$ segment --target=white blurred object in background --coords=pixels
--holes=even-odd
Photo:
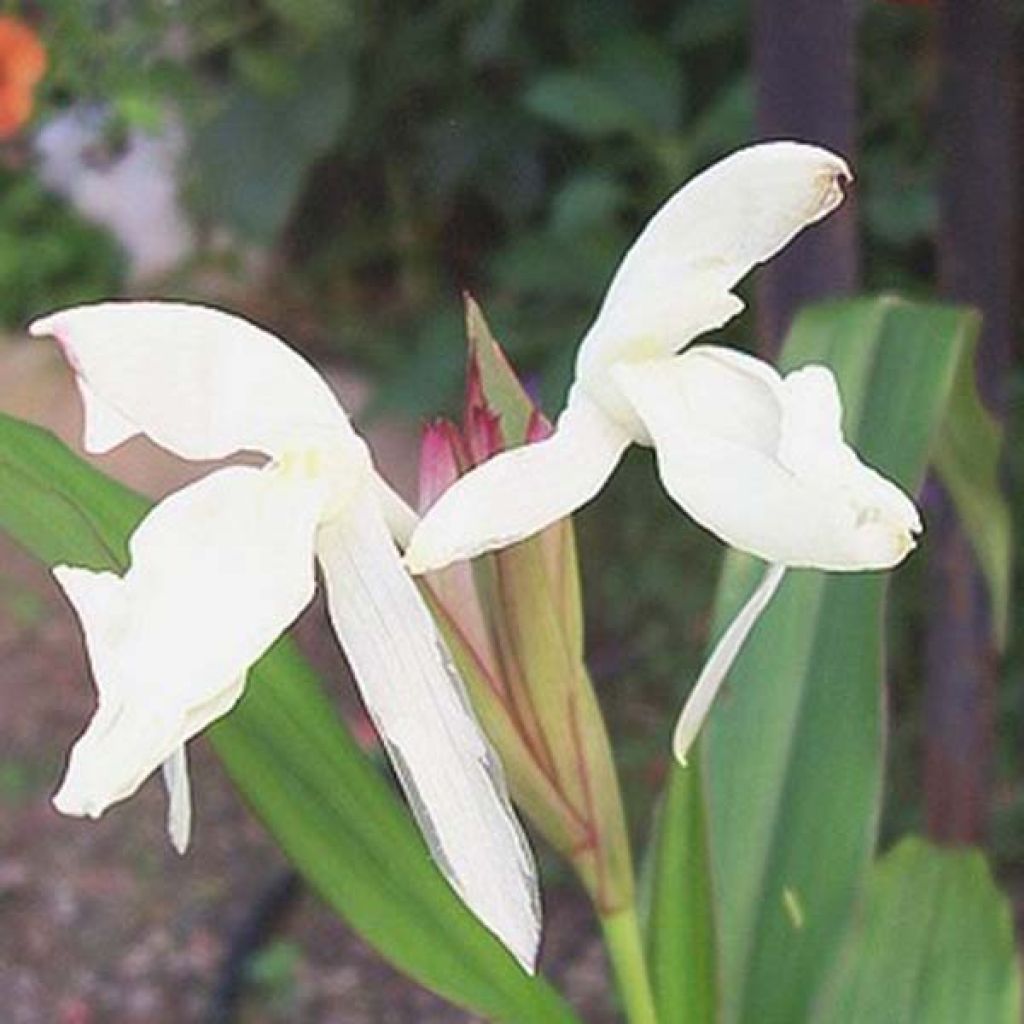
[[[179,170],[187,141],[179,119],[168,113],[158,131],[148,133],[136,129],[129,132],[122,146],[112,152],[105,142],[104,133],[108,118],[103,108],[92,106],[74,108],[49,120],[38,132],[35,143],[42,183],[67,199],[83,217],[109,230],[126,252],[131,283],[150,281],[174,270],[195,250],[195,234],[180,198]]]

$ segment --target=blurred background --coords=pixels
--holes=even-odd
[[[0,407],[76,438],[76,397],[57,358],[22,335],[28,319],[64,304],[119,295],[175,297],[218,303],[257,319],[326,367],[396,481],[412,499],[417,431],[425,418],[457,407],[463,382],[462,291],[476,295],[512,359],[550,413],[560,409],[576,346],[626,246],[661,201],[714,158],[758,138],[793,137],[831,146],[851,159],[857,179],[846,207],[742,288],[753,310],[728,328],[729,341],[772,356],[800,304],[829,296],[881,291],[975,303],[985,315],[978,376],[988,405],[1006,423],[1005,476],[1016,514],[1023,508],[1020,216],[1024,5],[993,0],[436,0],[49,0],[0,6]],[[93,825],[59,819],[47,804],[68,746],[92,702],[73,622],[44,575],[4,541],[0,556],[0,996],[9,1022],[183,1021],[456,1021],[470,1019],[397,978],[309,896],[296,896],[277,854],[204,751],[197,768],[197,839],[184,862],[164,848],[160,794],[151,791]],[[890,748],[883,836],[914,827],[945,843],[980,842],[1024,909],[1023,669],[1017,628],[1004,658],[992,650],[977,569],[936,482],[922,496],[929,531],[920,553],[894,575],[890,608]],[[579,516],[591,663],[619,754],[635,827],[646,826],[674,712],[698,669],[721,548],[663,500],[648,453],[633,451],[599,504]],[[545,965],[593,1021],[610,1020],[594,924],[551,861]],[[182,468],[136,447],[101,464],[154,495],[182,482]],[[336,677],[345,674],[315,613],[299,624],[305,648]]]

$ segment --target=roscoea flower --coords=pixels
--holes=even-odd
[[[184,459],[220,459],[245,450],[267,455],[266,465],[220,468],[155,505],[130,539],[131,566],[124,576],[62,565],[54,573],[80,617],[98,693],[98,710],[73,749],[55,804],[64,813],[95,816],[130,794],[161,764],[169,792],[169,830],[179,851],[188,842],[190,805],[185,743],[240,699],[247,671],[308,604],[314,593],[314,561],[319,561],[334,629],[431,852],[465,902],[529,970],[540,934],[538,902],[532,853],[507,798],[502,771],[467,702],[460,678],[415,585],[403,568],[394,540],[405,541],[415,516],[375,471],[368,450],[326,384],[306,361],[274,336],[235,316],[196,305],[129,301],[91,305],[54,313],[31,325],[33,335],[55,335],[72,365],[85,408],[85,448],[99,454],[140,433]]]
[[[898,487],[861,462],[842,438],[840,398],[833,374],[823,366],[807,366],[783,378],[767,363],[723,346],[686,347],[700,334],[721,327],[744,308],[732,289],[755,266],[773,256],[802,229],[825,216],[840,203],[850,173],[843,160],[821,148],[790,142],[760,144],[734,153],[688,183],[659,210],[626,255],[579,350],[568,402],[550,439],[497,456],[458,481],[431,509],[414,533],[405,560],[413,572],[423,572],[524,538],[594,498],[631,442],[654,447],[665,490],[696,521],[728,543],[772,564],[763,582],[713,652],[677,728],[674,749],[682,759],[733,658],[788,566],[850,571],[891,567],[911,551],[921,524],[914,504]]]
[[[45,72],[47,61],[46,50],[34,30],[21,19],[11,16],[0,16],[0,139],[5,139],[15,134],[31,116],[34,89]]]

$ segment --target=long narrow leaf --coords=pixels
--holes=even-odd
[[[844,575],[792,571],[742,653],[699,745],[707,796],[724,1021],[803,1021],[840,941],[874,850],[880,805],[883,744],[883,574]],[[917,489],[951,408],[950,396],[964,360],[971,359],[977,318],[964,310],[881,299],[819,306],[798,318],[782,357],[785,369],[817,361],[835,370],[843,397],[845,433],[865,459],[912,491]],[[752,590],[763,569],[750,557],[729,555],[720,584],[713,633],[719,634]],[[668,802],[662,830],[696,836],[679,816],[692,814],[685,801]],[[656,865],[663,899],[680,899],[672,864]],[[679,871],[699,858],[690,845],[667,848]],[[663,953],[673,942],[683,949],[678,937],[658,939]],[[679,907],[674,929],[689,928]]]
[[[715,916],[705,801],[699,761],[695,760],[690,770],[673,772],[669,779],[652,841],[653,872],[647,926],[650,969],[660,1024],[716,1024],[719,1012],[719,986]]]
[[[704,748],[708,776],[713,864],[718,888],[726,1021],[801,1020],[835,951],[874,851],[881,796],[883,744],[883,603],[886,574],[791,573],[731,677],[731,691],[711,723]],[[844,399],[844,431],[864,458],[914,493],[921,484],[934,440],[942,426],[960,359],[969,358],[975,325],[970,313],[883,299],[821,307],[799,317],[782,355],[786,369],[818,360],[835,369]],[[758,570],[750,559],[730,558],[722,583],[716,623],[725,624],[755,581]]]
[[[868,883],[865,905],[849,936],[835,972],[814,1014],[815,1024],[876,1024],[883,1021],[904,1021],[922,1024],[1017,1024],[1021,1019],[1021,980],[1014,942],[1011,908],[994,884],[984,858],[979,851],[938,849],[921,840],[907,838],[875,865]]]

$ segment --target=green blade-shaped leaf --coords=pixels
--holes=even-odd
[[[976,386],[973,360],[963,359],[960,364],[950,400],[949,411],[937,440],[934,456],[935,469],[947,489],[974,550],[988,586],[996,644],[1002,650],[1007,639],[1013,558],[1010,509],[998,482],[1003,432],[1001,426],[982,404]],[[976,338],[979,327],[976,322],[972,333]]]
[[[647,926],[649,965],[660,1024],[713,1024],[718,1020],[719,1002],[715,921],[704,791],[701,784],[699,763],[696,759],[688,771],[674,771],[669,780],[652,841],[653,870]]]
[[[1020,971],[1016,960],[1010,906],[995,885],[980,852],[940,850],[918,839],[904,840],[873,867],[868,883],[865,903],[844,946],[842,957],[813,1018],[820,1024],[876,1024],[887,1021],[921,1024],[1017,1024],[1021,1019]]]
[[[790,572],[732,672],[700,745],[707,794],[724,1021],[794,1021],[803,1020],[840,939],[874,848],[881,793],[882,753],[882,614],[886,574],[835,574]],[[916,492],[947,412],[959,365],[972,354],[974,316],[958,309],[880,299],[833,304],[808,311],[797,320],[783,355],[784,369],[821,361],[837,374],[844,405],[844,431],[863,459]],[[727,559],[717,598],[714,633],[719,634],[754,588],[765,567],[753,559],[732,553]],[[665,899],[672,899],[670,864],[657,865]],[[671,853],[683,865],[696,859],[691,849]],[[682,831],[684,824],[671,820],[662,826]]]
[[[300,871],[330,905],[402,971],[451,1000],[497,1020],[570,1022],[576,1019],[561,998],[540,979],[528,978],[499,943],[469,914],[430,861],[420,837],[393,792],[342,727],[311,670],[288,640],[282,640],[253,668],[243,701],[208,733],[237,785]],[[85,464],[48,433],[0,414],[0,527],[46,564],[66,563],[121,570],[127,565],[127,538],[149,503]]]
[[[839,940],[873,852],[880,806],[883,744],[882,677],[882,611],[887,574],[833,574],[794,571],[784,583],[730,678],[730,686],[707,731],[703,750],[708,776],[713,863],[718,894],[726,1021],[802,1020]],[[821,361],[835,370],[843,398],[845,434],[864,459],[914,493],[918,489],[944,416],[960,359],[969,357],[973,318],[955,309],[880,299],[819,307],[798,318],[781,358],[785,369]],[[715,623],[723,628],[762,572],[752,559],[730,556],[722,581]]]

